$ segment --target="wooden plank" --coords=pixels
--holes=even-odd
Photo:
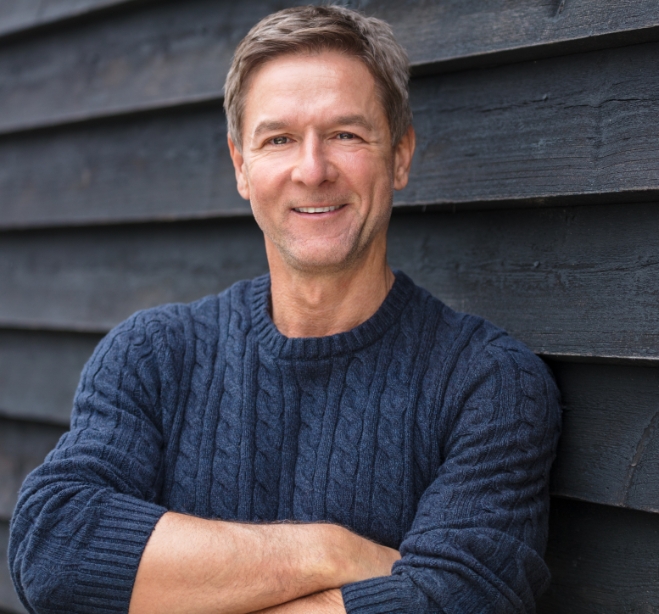
[[[262,235],[251,218],[238,218],[216,222],[108,227],[5,233],[0,244],[0,322],[15,327],[63,329],[76,331],[103,332],[138,309],[172,301],[189,301],[221,290],[237,280],[254,277],[267,269]]]
[[[659,159],[655,153],[659,132],[659,74],[654,68],[659,46],[653,43],[541,61],[415,80],[411,90],[415,125],[419,138],[410,185],[397,199],[401,204],[440,204],[446,207],[484,207],[501,204],[547,204],[620,202],[656,198],[659,194]]]
[[[538,605],[538,614],[634,614],[659,612],[659,516],[631,510],[625,510],[585,503],[553,499],[550,520],[550,535],[546,559],[553,576],[551,586]]]
[[[654,204],[630,204],[560,208],[519,209],[435,214],[394,215],[389,242],[389,262],[409,273],[414,280],[457,309],[482,315],[506,329],[539,353],[549,355],[655,358],[659,357],[659,243],[656,230],[659,225],[659,208]]]
[[[0,330],[0,415],[64,425],[68,425],[73,397],[82,368],[100,339],[100,335],[62,333],[41,331]]]
[[[541,354],[656,359],[659,355],[659,245],[656,230],[659,225],[659,207],[651,203],[621,205],[499,210],[450,213],[401,213],[393,216],[389,245],[390,261],[451,306],[484,316],[505,328]],[[236,280],[251,277],[267,270],[261,235],[252,218],[198,222],[4,233],[0,246],[0,326],[105,331],[137,309],[169,301],[187,301],[222,289]]]
[[[0,520],[0,611],[3,614],[27,614],[15,593],[9,573],[6,553],[7,551],[9,530],[7,521]]]
[[[222,95],[222,85],[234,47],[255,21],[273,11],[299,1],[245,0],[239,5],[217,0],[191,0],[187,2],[161,2],[120,13],[0,47],[0,131],[4,132],[206,100],[218,100]],[[579,3],[539,0],[522,5],[505,0],[432,2],[363,1],[361,6],[392,21],[419,72],[438,71],[487,63],[518,61],[591,48],[656,40],[659,36],[659,21],[654,0],[591,0]]]
[[[208,108],[166,113],[45,132],[37,132],[0,139],[0,192],[2,196],[0,226],[4,228],[162,219],[174,219],[229,215],[251,215],[250,205],[237,194],[235,177],[227,146],[224,114],[221,109]]]
[[[419,143],[409,188],[396,196],[396,206],[432,205],[436,208],[457,209],[531,205],[625,202],[659,198],[659,157],[655,154],[659,135],[659,72],[654,70],[659,44],[647,44],[574,56],[415,80],[411,89]],[[50,225],[249,215],[248,205],[236,194],[233,171],[225,143],[224,120],[220,107],[210,105],[70,128],[0,138],[1,227],[10,228]]]
[[[557,459],[552,473],[552,493],[593,502],[654,512],[659,512],[659,431],[659,371],[657,367],[551,362],[564,401],[563,428]]]
[[[136,0],[3,0],[0,4],[0,37],[21,33],[57,23],[66,20],[89,15],[104,9],[135,3]]]
[[[50,425],[0,418],[0,519],[8,520],[15,506],[19,489],[28,473],[41,464],[47,455],[55,446],[66,428],[61,426]]]
[[[655,0],[588,0],[579,2],[556,0],[534,0],[530,2],[511,2],[507,0],[439,0],[420,2],[413,0],[379,0],[375,2],[364,1],[360,3],[364,10],[387,20],[393,25],[396,34],[406,47],[416,72],[455,70],[469,67],[531,59],[654,40],[659,37],[659,16]]]
[[[74,24],[40,36],[8,43],[0,47],[0,132],[78,121],[101,116],[221,98],[223,83],[235,45],[257,20],[282,6],[278,0],[244,0],[238,10],[233,3],[214,0],[195,0],[183,3],[174,1],[154,3],[78,25]]]

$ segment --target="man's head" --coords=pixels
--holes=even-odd
[[[230,147],[240,194],[251,202],[255,218],[265,235],[270,268],[282,266],[316,274],[347,269],[358,263],[385,261],[387,230],[394,190],[405,187],[415,143],[407,94],[407,58],[385,23],[340,7],[302,7],[278,12],[256,25],[238,47],[225,89]]]
[[[389,25],[381,20],[365,16],[358,12],[338,6],[305,6],[281,10],[268,16],[255,25],[237,47],[226,79],[224,104],[226,112],[229,136],[240,149],[242,144],[242,117],[251,76],[259,66],[280,56],[295,54],[311,55],[326,51],[335,51],[358,59],[364,64],[375,80],[378,94],[388,120],[393,145],[397,144],[411,124],[412,118],[408,94],[409,63],[406,52],[397,42]]]

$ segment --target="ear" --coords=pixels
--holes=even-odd
[[[229,135],[228,138],[228,145],[231,157],[234,167],[237,184],[237,189],[240,195],[246,200],[250,199],[249,185],[245,169],[245,161],[243,156]]]
[[[395,148],[394,155],[394,190],[401,190],[406,187],[408,182],[411,164],[415,148],[416,139],[414,129],[411,124]]]

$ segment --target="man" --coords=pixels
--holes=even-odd
[[[239,46],[225,87],[230,149],[240,194],[251,202],[256,221],[264,232],[270,275],[237,284],[225,292],[188,305],[171,305],[140,312],[108,334],[86,366],[76,397],[71,429],[43,464],[26,479],[12,523],[10,554],[13,577],[22,601],[31,612],[234,613],[530,612],[549,575],[543,562],[548,506],[547,480],[558,434],[558,399],[545,365],[523,346],[483,319],[456,313],[386,264],[386,235],[394,190],[406,186],[415,142],[407,95],[407,59],[385,23],[345,9],[304,7],[277,12],[256,25]]]

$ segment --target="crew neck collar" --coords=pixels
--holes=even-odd
[[[327,358],[357,351],[380,339],[391,326],[396,322],[405,306],[411,298],[415,286],[411,279],[401,271],[394,270],[395,280],[385,299],[376,312],[363,323],[348,331],[322,337],[304,337],[294,338],[284,336],[275,326],[269,313],[271,280],[269,273],[252,280],[251,307],[253,326],[262,346],[275,356],[284,359],[310,359]]]

